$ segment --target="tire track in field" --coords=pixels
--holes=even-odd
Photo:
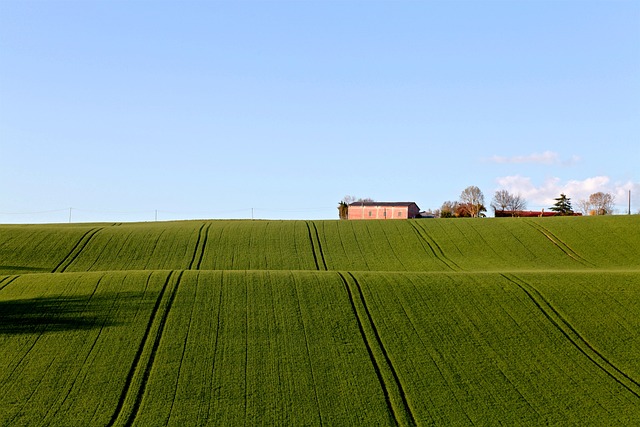
[[[425,242],[429,249],[435,258],[443,264],[449,269],[453,271],[458,271],[463,270],[456,263],[447,257],[442,249],[433,238],[430,237],[426,232],[426,231],[417,226],[414,222],[410,221],[408,222],[413,228],[417,234],[420,238],[421,242]]]
[[[318,230],[316,225],[315,222],[310,222],[313,227],[315,231],[316,240],[319,254],[320,254],[321,259],[324,270],[327,271],[328,269],[325,258],[320,239]]]
[[[56,266],[52,271],[52,273],[60,273],[65,272],[68,267],[73,263],[82,251],[98,232],[102,230],[104,227],[98,228],[93,228],[89,230],[83,235],[72,249]]]
[[[537,288],[514,275],[501,274],[504,278],[513,283],[523,291],[546,317],[571,343],[575,347],[593,363],[610,377],[630,392],[635,396],[640,399],[640,383],[617,367],[587,341],[559,311],[555,309],[552,305]]]
[[[151,371],[170,310],[175,299],[179,283],[184,272],[170,271],[154,306],[144,334],[128,374],[116,408],[107,426],[131,426],[140,408]]]
[[[195,265],[196,270],[200,268],[203,258],[208,237],[208,233],[211,223],[207,224],[203,224],[200,228],[198,232],[198,236],[191,261],[190,262],[187,269],[189,270],[193,270]]]
[[[528,224],[546,237],[550,241],[559,249],[569,257],[578,262],[586,266],[595,267],[595,265],[579,255],[560,239],[549,230],[543,226],[533,221],[529,220],[526,223]]]
[[[348,273],[349,279],[343,273],[337,272],[343,282],[363,340],[380,384],[389,410],[396,425],[402,425],[415,426],[417,423],[408,403],[405,392],[396,371],[382,342],[378,331],[366,304],[360,284],[352,273]],[[372,339],[367,335],[373,335]]]
[[[1,291],[14,281],[20,277],[21,276],[18,275],[14,276],[7,276],[0,280],[0,291]]]
[[[310,242],[313,256],[315,265],[317,270],[321,270],[320,265],[318,259],[316,248],[309,223],[308,221],[305,221],[306,226],[308,231],[308,235]]]

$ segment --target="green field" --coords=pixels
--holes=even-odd
[[[638,425],[640,410],[640,216],[612,217],[450,219],[394,221],[201,221],[126,224],[0,225],[0,426],[49,425],[71,426],[322,425]]]

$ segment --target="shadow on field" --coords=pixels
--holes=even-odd
[[[127,319],[134,317],[136,311],[148,307],[149,311],[156,300],[143,300],[141,293],[131,293],[121,294],[103,294],[99,296],[57,297],[44,297],[4,301],[0,301],[0,333],[5,335],[81,330],[87,330],[124,324],[128,323]]]
[[[50,272],[51,268],[49,268],[26,266],[1,265],[0,265],[0,270],[3,274],[7,274],[15,272]]]

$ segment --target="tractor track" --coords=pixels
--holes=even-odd
[[[320,271],[324,269],[326,272],[327,268],[326,264],[320,243],[318,231],[314,224],[312,224],[314,228],[317,240],[317,244],[314,239],[313,235],[309,221],[305,221],[306,226],[308,231],[308,235],[310,242],[316,270]]]
[[[311,224],[315,230],[315,234],[317,243],[318,251],[320,255],[325,272],[326,271],[328,270],[327,264],[325,258],[324,253],[320,239],[318,230],[316,225],[315,222],[311,222]]]
[[[352,310],[358,323],[358,327],[382,390],[389,410],[395,423],[399,425],[415,426],[417,423],[408,403],[406,395],[401,382],[381,339],[370,312],[366,304],[360,284],[352,273],[347,273],[348,278],[343,273],[338,272],[348,295]],[[383,361],[378,360],[375,353],[381,353]],[[371,331],[373,338],[368,337],[367,330]],[[362,306],[364,314],[360,313],[358,306]]]
[[[211,223],[207,224],[203,224],[200,228],[198,232],[198,236],[194,250],[193,255],[188,267],[188,270],[193,270],[195,265],[196,270],[200,269],[200,266],[202,262],[204,255],[208,238],[208,234]]]
[[[1,291],[14,281],[20,277],[19,275],[14,275],[16,276],[8,276],[1,279],[0,280],[0,291]]]
[[[115,410],[107,426],[121,425],[126,426],[132,425],[140,408],[151,371],[170,310],[175,299],[183,271],[178,272],[170,271],[157,299],[148,322],[147,327],[141,341],[128,374]]]
[[[425,231],[420,229],[416,224],[410,221],[409,222],[421,240],[423,242],[427,245],[429,249],[435,258],[443,264],[449,269],[453,271],[458,271],[463,270],[456,263],[447,257],[442,249],[433,238],[430,237]]]
[[[601,370],[635,396],[640,399],[640,383],[617,367],[604,355],[590,344],[559,311],[555,309],[552,305],[537,288],[514,275],[501,274],[500,275],[521,289],[545,316],[570,342],[579,351]]]
[[[93,228],[89,230],[80,238],[76,244],[72,249],[56,266],[52,271],[52,273],[61,273],[66,271],[69,267],[76,259],[82,251],[98,232],[102,230],[104,227],[98,228]]]
[[[591,267],[595,267],[595,265],[582,257],[549,230],[543,226],[533,221],[527,221],[527,225],[528,224],[546,237],[550,241],[560,250],[573,260],[586,266]]]

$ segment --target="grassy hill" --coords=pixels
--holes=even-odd
[[[9,225],[0,227],[0,425],[478,425],[635,425],[640,415],[640,220],[639,216],[578,218],[513,218],[394,221],[198,221],[128,224]]]

